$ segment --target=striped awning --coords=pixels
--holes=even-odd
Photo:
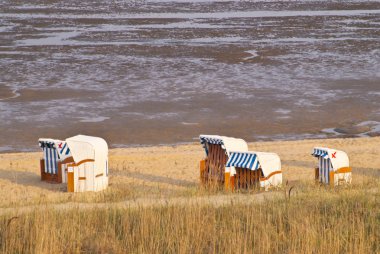
[[[71,153],[69,148],[66,142],[59,142],[57,146],[58,153],[61,160],[65,160],[64,159],[71,156]]]
[[[43,153],[44,163],[45,173],[53,174],[57,174],[58,172],[58,163],[61,159],[62,160],[70,155],[70,151],[66,143],[66,142],[58,140],[50,139],[40,139],[39,142],[39,146],[43,149]]]
[[[200,138],[200,142],[205,150],[206,155],[208,155],[208,151],[207,144],[222,145],[223,145],[223,139],[218,136],[213,137],[209,136],[202,136],[201,134]]]
[[[241,152],[231,152],[230,156],[227,162],[226,167],[234,167],[245,168],[253,170],[257,170],[261,167],[258,159],[257,155],[253,153]]]
[[[316,157],[322,157],[326,159],[328,158],[328,151],[316,148],[314,148],[313,151],[312,155]]]
[[[40,140],[39,142],[39,146],[42,148],[55,148],[55,143],[54,141]]]
[[[211,137],[204,136],[200,136],[200,140],[201,144],[209,143],[210,144],[222,145],[223,144],[223,140],[221,138]]]
[[[45,173],[56,174],[58,173],[58,163],[59,159],[56,148],[55,147],[54,142],[50,141],[39,141],[39,146],[43,149],[44,165],[44,169]]]
[[[39,144],[42,149],[46,148],[55,149],[57,150],[58,158],[59,159],[62,161],[67,158],[71,156],[71,152],[66,142],[65,141],[50,139],[40,139],[39,142]]]
[[[319,177],[320,182],[328,184],[332,179],[330,179],[329,174],[330,171],[333,171],[333,166],[332,168],[331,160],[328,158],[326,159],[322,157],[319,157],[318,159]]]

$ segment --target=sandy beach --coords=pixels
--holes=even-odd
[[[106,191],[97,193],[65,193],[65,184],[50,184],[40,181],[39,162],[42,152],[0,154],[0,183],[1,207],[0,212],[11,211],[17,213],[18,209],[3,209],[8,208],[20,208],[30,206],[42,206],[52,204],[62,204],[79,205],[85,203],[107,204],[107,206],[118,205],[129,205],[134,202],[138,204],[160,204],[164,201],[201,197],[206,195],[199,186],[199,162],[204,156],[204,152],[200,144],[194,144],[171,146],[159,146],[135,148],[115,149],[110,149],[110,185]],[[314,146],[327,146],[343,150],[348,153],[353,171],[353,185],[360,185],[367,181],[378,181],[380,177],[380,137],[366,138],[330,139],[249,143],[249,150],[258,151],[277,152],[281,158],[284,183],[288,182],[288,186],[295,186],[295,191],[299,185],[313,185],[314,173],[313,169],[316,164],[316,159],[309,154]],[[234,198],[222,192],[208,193],[208,202],[218,204]],[[243,201],[259,199],[261,192],[246,194]],[[270,193],[281,192],[275,190]]]

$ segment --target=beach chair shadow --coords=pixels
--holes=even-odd
[[[116,172],[111,174],[114,175],[120,175],[125,176],[136,179],[141,180],[157,183],[160,183],[173,185],[183,187],[191,187],[198,186],[198,183],[191,181],[184,180],[172,178],[165,176],[161,176],[150,174],[137,172],[127,171],[123,171],[121,172]]]
[[[6,180],[11,182],[12,183],[27,186],[37,187],[43,189],[47,189],[53,191],[61,191],[65,188],[65,184],[52,184],[42,181],[41,180],[41,176],[38,174],[31,172],[20,171],[4,170],[0,170],[0,179]]]

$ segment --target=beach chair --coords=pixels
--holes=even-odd
[[[200,161],[200,180],[202,184],[209,184],[224,185],[225,181],[225,169],[227,161],[230,155],[230,151],[235,150],[248,151],[248,146],[246,142],[242,139],[238,139],[229,137],[214,135],[200,135],[200,141],[205,151],[206,157]]]
[[[274,153],[256,152],[249,152],[231,151],[230,156],[226,164],[226,183],[225,185],[227,189],[235,190],[242,189],[246,189],[263,188],[267,190],[272,187],[279,187],[282,183],[281,161],[278,155]]]
[[[318,165],[315,169],[315,178],[316,182],[324,184],[328,184],[331,186],[335,186],[343,184],[347,184],[351,183],[352,179],[352,170],[349,164],[349,160],[348,156],[345,152],[333,149],[321,147],[315,147],[312,151],[312,155],[318,159]]]
[[[108,146],[105,140],[101,138],[82,135],[78,135],[73,137],[69,138],[64,141],[52,139],[39,139],[40,146],[43,150],[43,157],[40,161],[41,175],[41,180],[51,183],[67,183],[67,192],[101,191],[108,187]]]
[[[41,138],[39,141],[39,145],[43,151],[43,156],[40,160],[40,164],[41,180],[51,183],[66,183],[66,170],[65,163],[73,161],[70,160],[71,156],[70,151],[67,146],[65,142],[60,140],[52,139]]]

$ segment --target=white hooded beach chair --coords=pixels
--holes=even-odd
[[[274,153],[258,152],[248,152],[232,151],[226,165],[226,175],[229,175],[230,179],[228,184],[231,189],[248,189],[260,187],[267,190],[271,187],[279,187],[282,183],[281,161],[278,155]]]
[[[39,145],[43,151],[43,156],[40,160],[41,180],[52,183],[66,183],[66,169],[65,165],[69,162],[72,162],[70,150],[67,145],[65,141],[54,139],[41,138],[39,141]]]
[[[248,146],[246,142],[242,139],[238,139],[224,136],[212,135],[200,135],[200,141],[205,151],[206,157],[200,163],[200,173],[201,183],[216,183],[222,185],[225,183],[225,169],[226,163],[230,155],[230,151],[234,150],[243,151],[248,151]]]
[[[333,186],[339,185],[343,183],[351,183],[352,177],[352,170],[349,164],[349,158],[345,152],[333,149],[321,147],[315,147],[312,152],[312,155],[318,159],[318,165],[315,169],[315,177],[316,181]]]
[[[74,162],[67,165],[67,188],[69,192],[101,191],[107,188],[108,184],[108,145],[104,139],[97,137],[78,135],[67,139],[65,139],[70,149]]]
[[[99,191],[108,187],[108,145],[104,139],[97,137],[78,135],[73,137],[69,138],[64,141],[52,139],[39,139],[40,146],[43,150],[44,155],[40,162],[41,170],[41,178],[43,181],[59,183],[67,183],[67,192]]]

